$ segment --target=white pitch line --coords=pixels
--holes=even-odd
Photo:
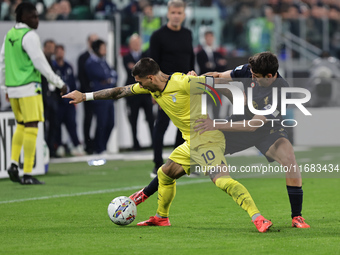
[[[132,186],[130,187],[126,187],[111,189],[93,191],[76,193],[72,194],[64,194],[48,196],[37,197],[21,199],[12,200],[4,201],[0,201],[0,204],[5,204],[21,202],[51,199],[56,198],[71,197],[87,195],[100,194],[118,192],[123,191],[134,190],[138,190],[146,186]],[[200,183],[209,182],[212,180],[208,179],[198,179],[200,180],[186,181],[177,183],[177,185],[197,184]]]
[[[331,155],[326,155],[319,158],[324,161],[329,161],[334,159],[335,157]]]

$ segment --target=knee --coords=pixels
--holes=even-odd
[[[289,166],[296,165],[296,161],[295,154],[292,152],[288,152],[282,160],[282,165],[285,166]]]
[[[159,175],[164,176],[162,175],[169,177],[173,174],[171,172],[172,168],[171,170],[171,165],[167,164],[163,164],[162,166],[158,168],[157,173],[158,176],[161,176]]]
[[[157,175],[164,174],[163,169],[162,171],[162,167],[158,167],[160,168],[157,170]]]
[[[209,174],[210,179],[212,180],[215,185],[217,181],[217,180],[221,178],[231,178],[229,174],[229,172],[225,171],[217,171],[209,170],[208,174]]]
[[[160,185],[170,185],[174,183],[175,183],[175,179],[172,178],[165,174],[163,170],[162,171],[162,167],[160,167],[157,172],[158,177]]]

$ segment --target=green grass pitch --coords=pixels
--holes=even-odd
[[[247,187],[263,215],[273,221],[273,226],[268,233],[258,233],[247,214],[226,194],[214,186],[207,177],[193,178],[184,177],[177,181],[177,193],[170,210],[171,227],[137,227],[136,223],[154,215],[157,207],[157,199],[156,194],[139,206],[136,220],[128,226],[118,226],[112,223],[107,214],[107,206],[112,199],[121,195],[129,195],[150,182],[149,173],[152,168],[152,161],[108,161],[106,165],[95,167],[88,166],[86,162],[80,163],[71,163],[51,164],[48,175],[39,177],[47,184],[39,186],[22,186],[7,180],[0,180],[0,254],[135,254],[321,254],[339,254],[340,226],[340,173],[333,173],[332,178],[318,178],[318,175],[303,180],[304,196],[303,215],[311,226],[310,230],[291,228],[290,207],[285,185],[284,174],[273,176],[276,178],[242,178],[238,180]],[[310,164],[340,164],[340,147],[323,147],[297,152],[297,160]],[[235,165],[267,164],[265,158],[257,156],[247,157],[226,157],[229,163]]]

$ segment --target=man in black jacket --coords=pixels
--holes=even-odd
[[[200,75],[205,73],[214,71],[221,72],[225,70],[226,70],[226,66],[227,62],[220,52],[217,51],[214,46],[215,40],[214,34],[212,31],[208,30],[204,32],[204,45],[203,45],[201,50],[197,53],[196,58],[197,56],[197,62],[199,66],[200,71]]]
[[[182,24],[185,18],[185,3],[181,0],[170,0],[168,3],[168,11],[167,16],[168,20],[167,24],[163,26],[152,34],[150,41],[150,57],[154,59],[159,65],[163,72],[170,75],[175,72],[179,72],[186,73],[194,69],[195,56],[193,51],[192,40],[192,35],[189,29],[182,27]],[[157,177],[156,173],[159,167],[163,165],[162,151],[164,135],[169,125],[169,118],[162,109],[159,109],[153,133],[154,160],[155,166],[151,175],[152,178]],[[175,145],[176,147],[184,142],[180,132],[178,130]]]

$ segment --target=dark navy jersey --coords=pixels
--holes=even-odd
[[[59,77],[67,84],[69,92],[77,89],[76,87],[76,83],[73,69],[71,65],[68,62],[64,61],[64,65],[63,66],[59,66],[57,62],[54,59],[51,64],[52,68]],[[58,90],[57,88],[55,92],[58,96],[57,96],[59,103],[64,104],[69,104],[70,99],[63,99],[59,96],[60,92],[59,88]]]
[[[69,87],[69,91],[72,91],[77,89],[73,70],[72,66],[67,62],[65,61],[63,66],[59,66],[57,62],[55,61],[56,60],[52,61],[52,67],[56,74],[60,76],[60,77],[67,85]]]
[[[287,81],[282,78],[278,72],[277,75],[277,79],[268,87],[261,87],[256,81],[252,79],[252,75],[249,64],[246,64],[236,67],[230,74],[233,80],[242,82],[244,85],[244,89],[248,101],[248,88],[252,88],[252,103],[255,109],[260,110],[266,110],[272,108],[273,94],[273,88],[276,87],[278,92],[277,93],[277,106],[275,111],[272,114],[264,116],[268,119],[278,119],[281,121],[273,121],[274,126],[281,126],[282,117],[281,114],[281,87],[289,87]],[[245,114],[240,116],[238,115],[232,116],[233,121],[246,119],[247,120],[251,119],[254,115],[246,107]],[[262,127],[272,127],[272,122],[270,122]]]
[[[116,87],[117,79],[118,79],[117,72],[113,69],[110,68],[110,67],[104,58],[100,58],[95,55],[90,55],[90,57],[86,60],[85,67],[86,72],[88,77],[89,78],[91,87],[93,91],[96,91],[104,89]]]

